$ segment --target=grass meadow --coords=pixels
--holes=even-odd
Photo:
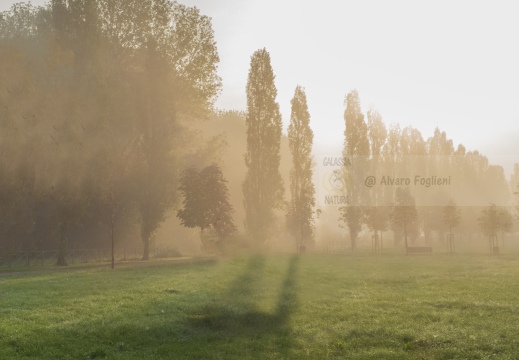
[[[0,359],[367,359],[519,359],[519,255],[453,255],[411,256],[389,253],[384,254],[328,255],[323,254],[285,255],[252,255],[195,263],[174,264],[165,262],[148,266],[122,267],[113,271],[106,267],[55,272],[33,273],[0,277]]]

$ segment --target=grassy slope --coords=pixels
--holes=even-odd
[[[202,264],[166,265],[119,269],[113,272],[106,268],[0,278],[0,353],[2,359],[85,359],[98,358],[121,359],[229,359],[306,358],[310,359],[343,358],[381,359],[424,358],[514,358],[519,347],[519,293],[516,287],[519,270],[519,258],[459,255],[453,256],[442,255],[407,257],[396,255],[321,256],[311,255],[301,257],[258,255]]]

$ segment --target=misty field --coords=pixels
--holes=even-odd
[[[113,271],[104,268],[84,269],[75,271],[0,277],[0,353],[2,359],[265,359],[301,358],[312,359],[356,358],[360,359],[515,358],[519,347],[519,293],[516,286],[519,275],[519,256],[454,255],[406,256],[397,254],[309,255],[302,256],[280,255],[254,255],[201,263],[120,268]]]

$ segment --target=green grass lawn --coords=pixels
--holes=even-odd
[[[448,255],[406,256],[394,254],[322,255],[308,254],[300,257],[277,255],[255,255],[202,263],[129,267],[112,270],[103,268],[0,277],[0,359],[8,359],[335,359],[450,359],[519,358],[519,256]]]

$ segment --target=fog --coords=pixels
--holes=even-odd
[[[200,8],[168,2],[97,0],[90,2],[57,0],[45,3],[16,5],[0,14],[0,215],[0,258],[22,251],[59,250],[58,265],[66,265],[69,249],[118,248],[140,253],[144,260],[173,251],[185,255],[227,255],[242,251],[321,252],[378,251],[382,248],[445,247],[453,238],[463,249],[485,251],[506,241],[516,246],[519,169],[516,145],[518,113],[507,103],[490,113],[491,104],[482,104],[480,92],[458,95],[449,89],[449,78],[439,68],[446,93],[429,96],[440,90],[436,82],[427,93],[409,89],[413,82],[406,77],[406,86],[390,75],[362,82],[358,77],[370,69],[350,62],[350,70],[336,77],[342,84],[311,80],[333,75],[321,69],[337,66],[336,59],[312,54],[311,65],[285,62],[280,43],[264,48],[254,36],[246,46],[238,41],[240,65],[232,67],[230,42],[224,38],[221,7],[206,7],[213,19]],[[391,104],[392,88],[410,96],[408,100]],[[315,53],[342,44],[329,39],[316,45]],[[412,74],[426,74],[416,58]],[[503,79],[496,90],[508,92],[509,80]],[[394,51],[403,57],[410,49],[397,47]],[[470,74],[451,79],[455,87]],[[485,127],[475,117],[478,112],[486,116]],[[309,17],[306,5],[301,9],[303,18]],[[376,39],[372,29],[364,40]],[[271,29],[265,43],[273,42]],[[243,4],[245,15],[251,9]]]

